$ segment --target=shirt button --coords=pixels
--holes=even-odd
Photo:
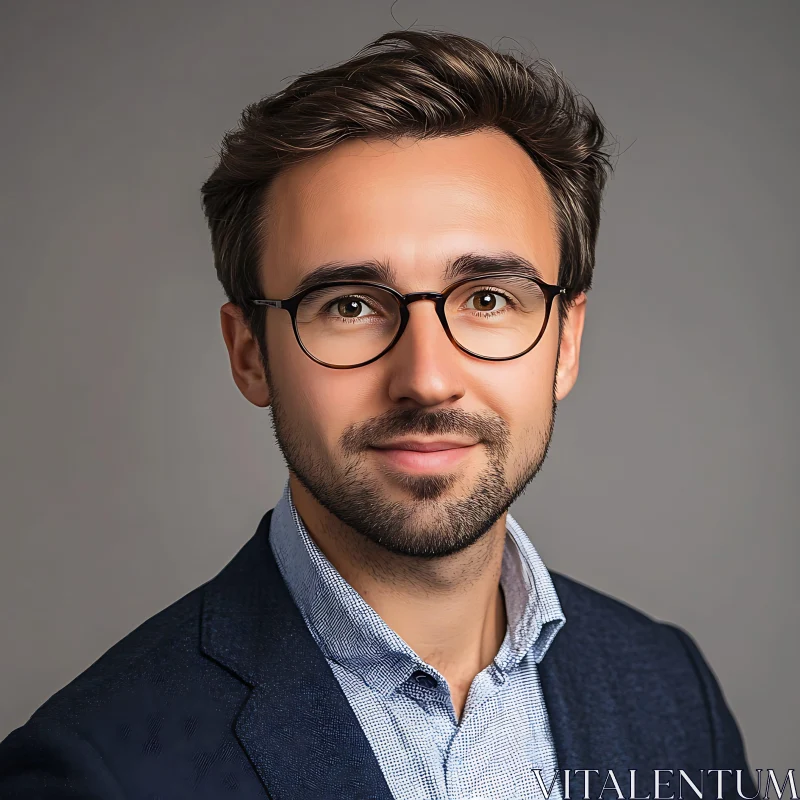
[[[415,680],[417,684],[425,688],[432,689],[437,687],[438,683],[434,677],[421,670],[418,670],[413,673],[411,677]]]

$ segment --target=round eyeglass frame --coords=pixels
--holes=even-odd
[[[307,356],[320,365],[334,369],[350,369],[365,366],[379,359],[392,349],[401,337],[410,319],[408,305],[419,300],[431,300],[435,302],[437,315],[450,341],[455,347],[473,357],[489,361],[506,361],[518,358],[531,351],[541,339],[547,327],[554,298],[566,294],[566,288],[555,284],[549,284],[534,277],[508,272],[496,272],[462,279],[450,285],[442,292],[426,291],[403,294],[389,286],[369,281],[357,280],[343,280],[326,282],[311,286],[285,299],[250,298],[249,302],[258,305],[286,310],[290,314],[293,330],[298,344]],[[336,365],[325,362],[314,356],[303,343],[297,327],[297,312],[299,305],[306,295],[321,289],[336,286],[365,286],[380,289],[387,292],[397,300],[401,317],[399,328],[393,339],[379,354],[368,360],[354,365]],[[537,284],[544,293],[546,304],[544,320],[540,331],[532,344],[523,351],[515,355],[504,357],[483,356],[472,351],[461,345],[454,337],[448,324],[445,312],[445,304],[449,295],[460,286],[470,282],[487,280],[502,277],[512,277],[531,281]]]

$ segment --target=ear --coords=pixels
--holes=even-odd
[[[220,317],[222,333],[229,355],[233,380],[245,398],[258,407],[267,407],[271,402],[271,393],[261,360],[258,344],[246,323],[241,308],[229,302],[223,305],[220,310]]]
[[[558,370],[556,377],[556,397],[559,402],[569,394],[577,379],[579,368],[581,340],[584,326],[586,306],[586,294],[582,292],[574,299],[573,304],[568,310],[560,345]]]

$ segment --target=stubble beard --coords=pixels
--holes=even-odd
[[[496,417],[481,417],[454,409],[425,412],[418,409],[405,409],[388,413],[370,423],[349,427],[339,440],[341,458],[334,460],[314,451],[296,423],[292,422],[272,381],[271,421],[278,445],[290,470],[322,507],[356,532],[390,552],[407,556],[435,559],[467,549],[489,531],[539,472],[549,450],[557,408],[554,379],[549,418],[541,430],[528,437],[518,476],[509,483],[504,472],[510,455],[510,435],[506,423]],[[432,475],[415,475],[393,471],[391,479],[409,498],[401,501],[389,499],[381,472],[371,467],[366,450],[369,442],[381,442],[391,437],[416,435],[428,436],[453,433],[471,435],[481,441],[489,462],[473,479],[459,470]],[[465,496],[447,497],[452,491],[458,492],[459,483],[471,486]]]

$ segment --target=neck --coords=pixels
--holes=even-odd
[[[500,579],[505,539],[505,513],[479,541],[465,550],[442,558],[427,559],[391,553],[359,534],[324,509],[292,475],[290,481],[293,502],[311,538],[340,574],[419,657],[442,673],[448,681],[454,706],[459,717],[473,678],[493,661],[504,638],[507,624]]]

